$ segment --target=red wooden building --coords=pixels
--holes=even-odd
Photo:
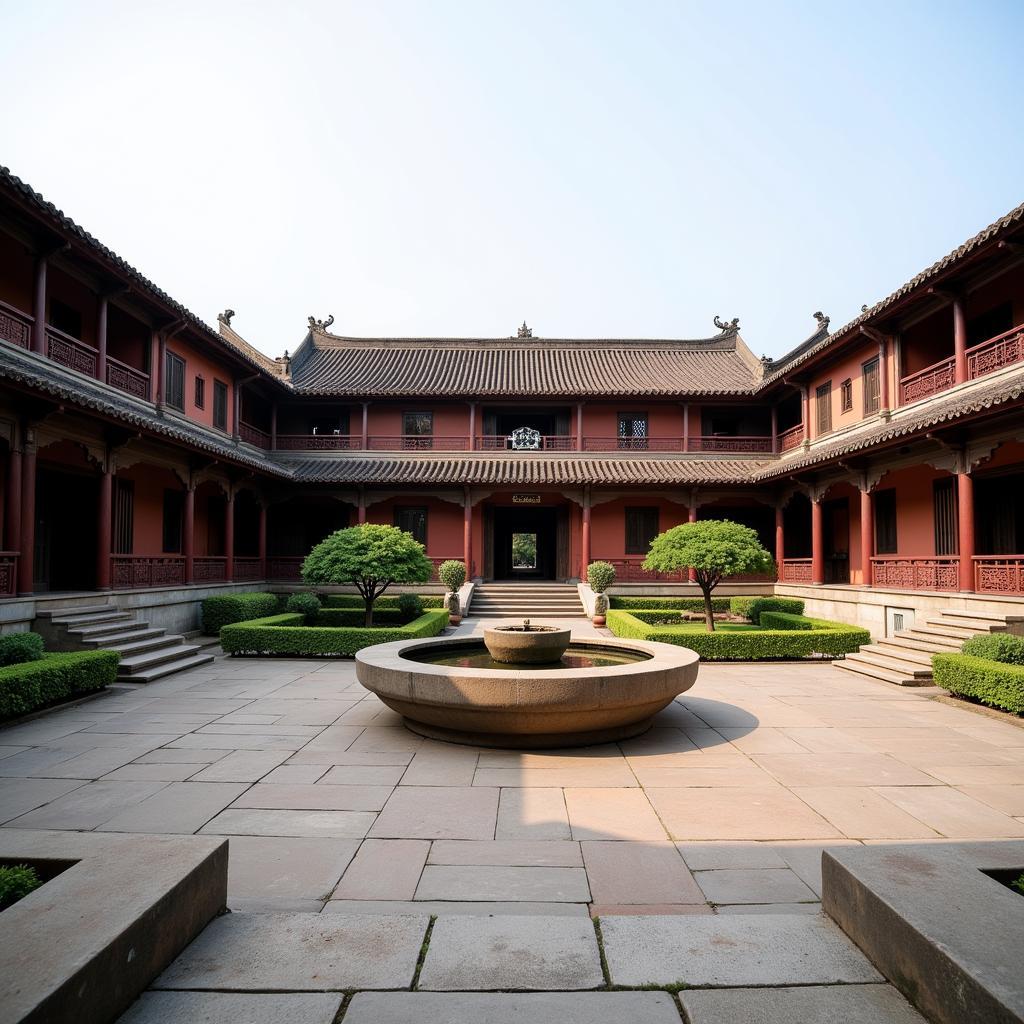
[[[648,575],[640,565],[655,534],[694,518],[731,518],[753,526],[778,558],[780,589],[809,597],[811,608],[877,626],[889,609],[1024,601],[1024,207],[1017,208],[837,331],[818,313],[812,334],[780,360],[760,360],[747,349],[733,320],[702,340],[535,338],[525,324],[507,338],[351,338],[314,319],[292,357],[267,359],[233,331],[227,311],[214,331],[6,170],[0,170],[0,472],[3,550],[0,554],[0,627],[18,628],[50,599],[97,590],[165,611],[166,620],[184,627],[201,596],[227,588],[296,581],[303,554],[329,531],[359,521],[399,524],[421,538],[434,562],[460,557],[478,579],[577,579],[590,559],[613,561],[623,584],[686,586],[685,578]],[[536,537],[533,564],[513,564],[514,533]]]

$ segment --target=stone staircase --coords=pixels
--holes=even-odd
[[[114,605],[84,605],[39,612],[32,628],[44,636],[48,649],[61,650],[104,649],[117,651],[121,656],[117,679],[122,682],[146,683],[213,661],[214,655],[203,642],[188,642],[181,634],[167,634],[166,630],[136,619],[132,613],[122,611]]]
[[[584,618],[585,613],[575,584],[536,583],[488,583],[475,585],[468,616],[475,618]]]
[[[946,611],[925,619],[924,623],[861,647],[859,651],[833,663],[838,669],[902,686],[929,686],[933,684],[931,657],[935,653],[958,653],[965,640],[982,633],[1021,632],[1024,627],[1024,616],[999,616],[960,611]]]

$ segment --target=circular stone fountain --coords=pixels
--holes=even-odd
[[[362,685],[405,718],[407,727],[419,734],[456,743],[509,748],[543,748],[577,746],[620,740],[648,730],[655,715],[695,683],[699,658],[693,651],[673,645],[642,641],[598,638],[574,639],[558,661],[510,663],[495,659],[478,637],[455,639],[409,640],[371,646],[356,653],[357,677]]]

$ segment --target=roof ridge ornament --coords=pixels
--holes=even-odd
[[[318,320],[312,316],[308,316],[308,323],[310,331],[325,332],[333,324],[335,319],[332,313],[324,320]]]
[[[533,339],[533,333],[532,329],[528,327],[525,318],[519,329],[518,327],[516,337],[519,339]]]
[[[830,317],[825,315],[821,311],[817,311],[812,314],[818,323],[819,331],[827,331],[830,323]]]
[[[236,313],[233,309],[228,308],[217,315],[217,320],[230,328],[231,324],[231,320]]]
[[[728,322],[721,320],[716,314],[713,319],[714,325],[720,331],[722,335],[729,336],[739,334],[739,318],[735,318]]]

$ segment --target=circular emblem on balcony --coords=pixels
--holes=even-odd
[[[525,427],[514,429],[510,436],[511,449],[516,450],[539,450],[541,446],[541,433],[533,428]]]

